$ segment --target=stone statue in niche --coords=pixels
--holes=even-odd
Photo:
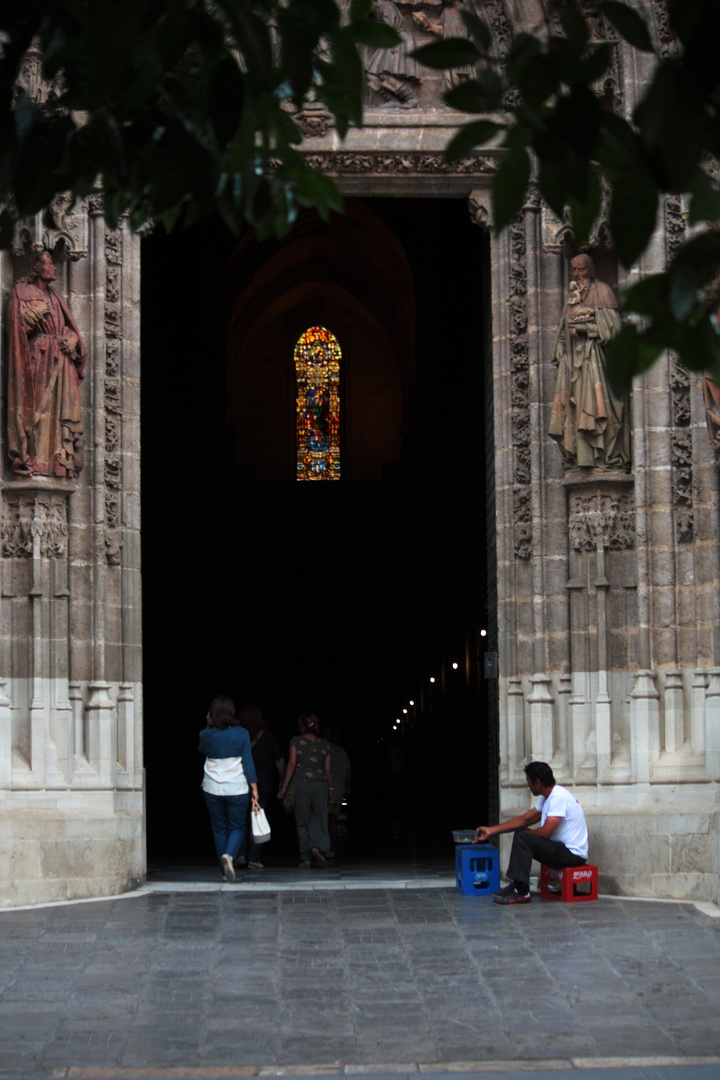
[[[703,377],[703,391],[708,435],[712,448],[720,459],[720,386],[706,373]]]
[[[558,369],[549,433],[558,443],[568,466],[580,468],[629,470],[630,464],[630,443],[627,399],[621,401],[611,390],[606,374],[605,347],[621,327],[617,301],[610,286],[596,280],[594,262],[588,254],[580,254],[571,260],[572,280],[556,337],[553,360]]]
[[[8,450],[13,471],[21,476],[76,477],[83,467],[83,427],[78,385],[83,376],[86,354],[78,328],[65,301],[50,285],[57,277],[51,254],[45,251],[35,262],[28,276],[19,280],[12,289],[9,300]]]
[[[413,19],[425,31],[437,37],[448,38],[465,38],[469,35],[461,16],[461,0],[451,0],[443,6],[439,21],[433,23],[423,11],[413,13]],[[450,69],[443,72],[444,89],[448,90],[473,76],[473,68],[469,65]]]
[[[386,101],[390,101],[401,108],[408,109],[416,107],[418,103],[412,84],[420,84],[420,76],[418,64],[409,54],[415,47],[415,41],[408,29],[401,11],[391,0],[375,0],[372,13],[375,18],[386,23],[394,28],[402,39],[400,44],[390,49],[376,49],[369,56],[366,68],[368,86]]]

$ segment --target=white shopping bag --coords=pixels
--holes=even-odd
[[[261,844],[268,841],[271,835],[270,827],[265,812],[262,808],[259,807],[251,813],[251,821],[253,838],[256,844]]]

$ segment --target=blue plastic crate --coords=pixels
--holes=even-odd
[[[490,844],[478,844],[476,845],[456,845],[456,890],[464,896],[491,896],[500,886],[499,850]]]

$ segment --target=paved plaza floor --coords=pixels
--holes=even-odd
[[[710,906],[601,898],[597,902],[572,904],[539,900],[520,908],[497,908],[486,898],[458,896],[446,869],[429,866],[404,874],[370,866],[321,874],[285,869],[243,876],[235,886],[220,884],[215,869],[159,869],[140,892],[113,899],[0,912],[0,1076],[78,1080],[209,1077],[362,1075],[368,1077],[464,1075],[549,1077],[577,1071],[586,1080],[716,1080],[720,1075],[720,920]]]

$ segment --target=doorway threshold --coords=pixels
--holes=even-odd
[[[399,862],[395,864],[378,861],[353,861],[352,863],[331,865],[325,869],[302,870],[296,867],[277,865],[268,866],[261,870],[246,870],[238,868],[235,883],[228,883],[221,879],[219,869],[205,865],[183,865],[163,864],[149,867],[146,883],[140,887],[139,892],[219,892],[236,890],[251,892],[399,889],[455,888],[456,883],[454,869],[446,860],[436,862]]]

